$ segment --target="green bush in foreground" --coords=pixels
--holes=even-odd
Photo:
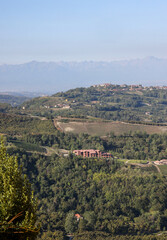
[[[31,188],[26,176],[22,176],[22,172],[18,165],[17,159],[12,156],[8,155],[4,146],[1,142],[0,151],[0,239],[12,239],[10,240],[17,239],[32,240],[36,239],[38,231],[35,227],[36,217],[36,205]]]

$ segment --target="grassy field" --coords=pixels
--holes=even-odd
[[[149,161],[145,160],[136,160],[132,159],[134,160],[128,160],[127,158],[126,162],[127,160],[129,164],[137,164],[135,163],[140,164],[145,164]]]
[[[0,133],[8,134],[15,134],[19,135],[28,133],[35,134],[40,134],[38,133],[45,134],[54,133],[56,130],[52,121],[53,120],[41,120],[37,118],[32,118],[32,117],[16,115],[8,114],[1,114],[0,112]]]
[[[148,134],[159,133],[157,134],[167,133],[167,126],[153,126],[149,125],[135,124],[120,122],[112,122],[98,121],[90,122],[86,121],[84,122],[80,122],[74,121],[76,122],[71,121],[66,123],[64,122],[57,121],[57,124],[62,131],[65,132],[70,132],[79,134],[80,133],[87,133],[91,135],[104,136],[111,132],[113,132],[117,135],[118,135],[132,131],[132,132],[137,131],[147,132]]]
[[[22,141],[16,140],[11,140],[11,144],[12,142],[16,147],[21,148],[27,151],[37,152],[44,153],[46,152],[45,148],[42,147],[36,144],[33,144]]]
[[[162,174],[167,175],[167,165],[161,165],[159,166],[158,166]]]

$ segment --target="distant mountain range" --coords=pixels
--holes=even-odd
[[[148,58],[141,59],[117,61],[105,62],[96,62],[92,61],[88,62],[37,62],[35,61],[23,64],[13,65],[0,65],[0,91],[7,91],[20,92],[25,91],[34,92],[55,93],[61,91],[65,91],[72,88],[81,87],[87,87],[96,84],[108,83],[115,84],[141,84],[145,86],[158,85],[167,85],[167,59],[160,59],[153,57],[146,57]]]

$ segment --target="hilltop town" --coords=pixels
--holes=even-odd
[[[130,85],[122,84],[124,85],[119,85],[108,83],[102,83],[104,84],[93,85],[94,88],[105,88],[115,91],[141,91],[145,90],[143,91],[151,90],[149,91],[156,90],[167,90],[167,86],[142,86],[141,84],[137,85]]]

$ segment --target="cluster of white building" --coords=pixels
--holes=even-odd
[[[154,161],[154,164],[157,165],[167,165],[167,159],[163,159],[159,161]]]

